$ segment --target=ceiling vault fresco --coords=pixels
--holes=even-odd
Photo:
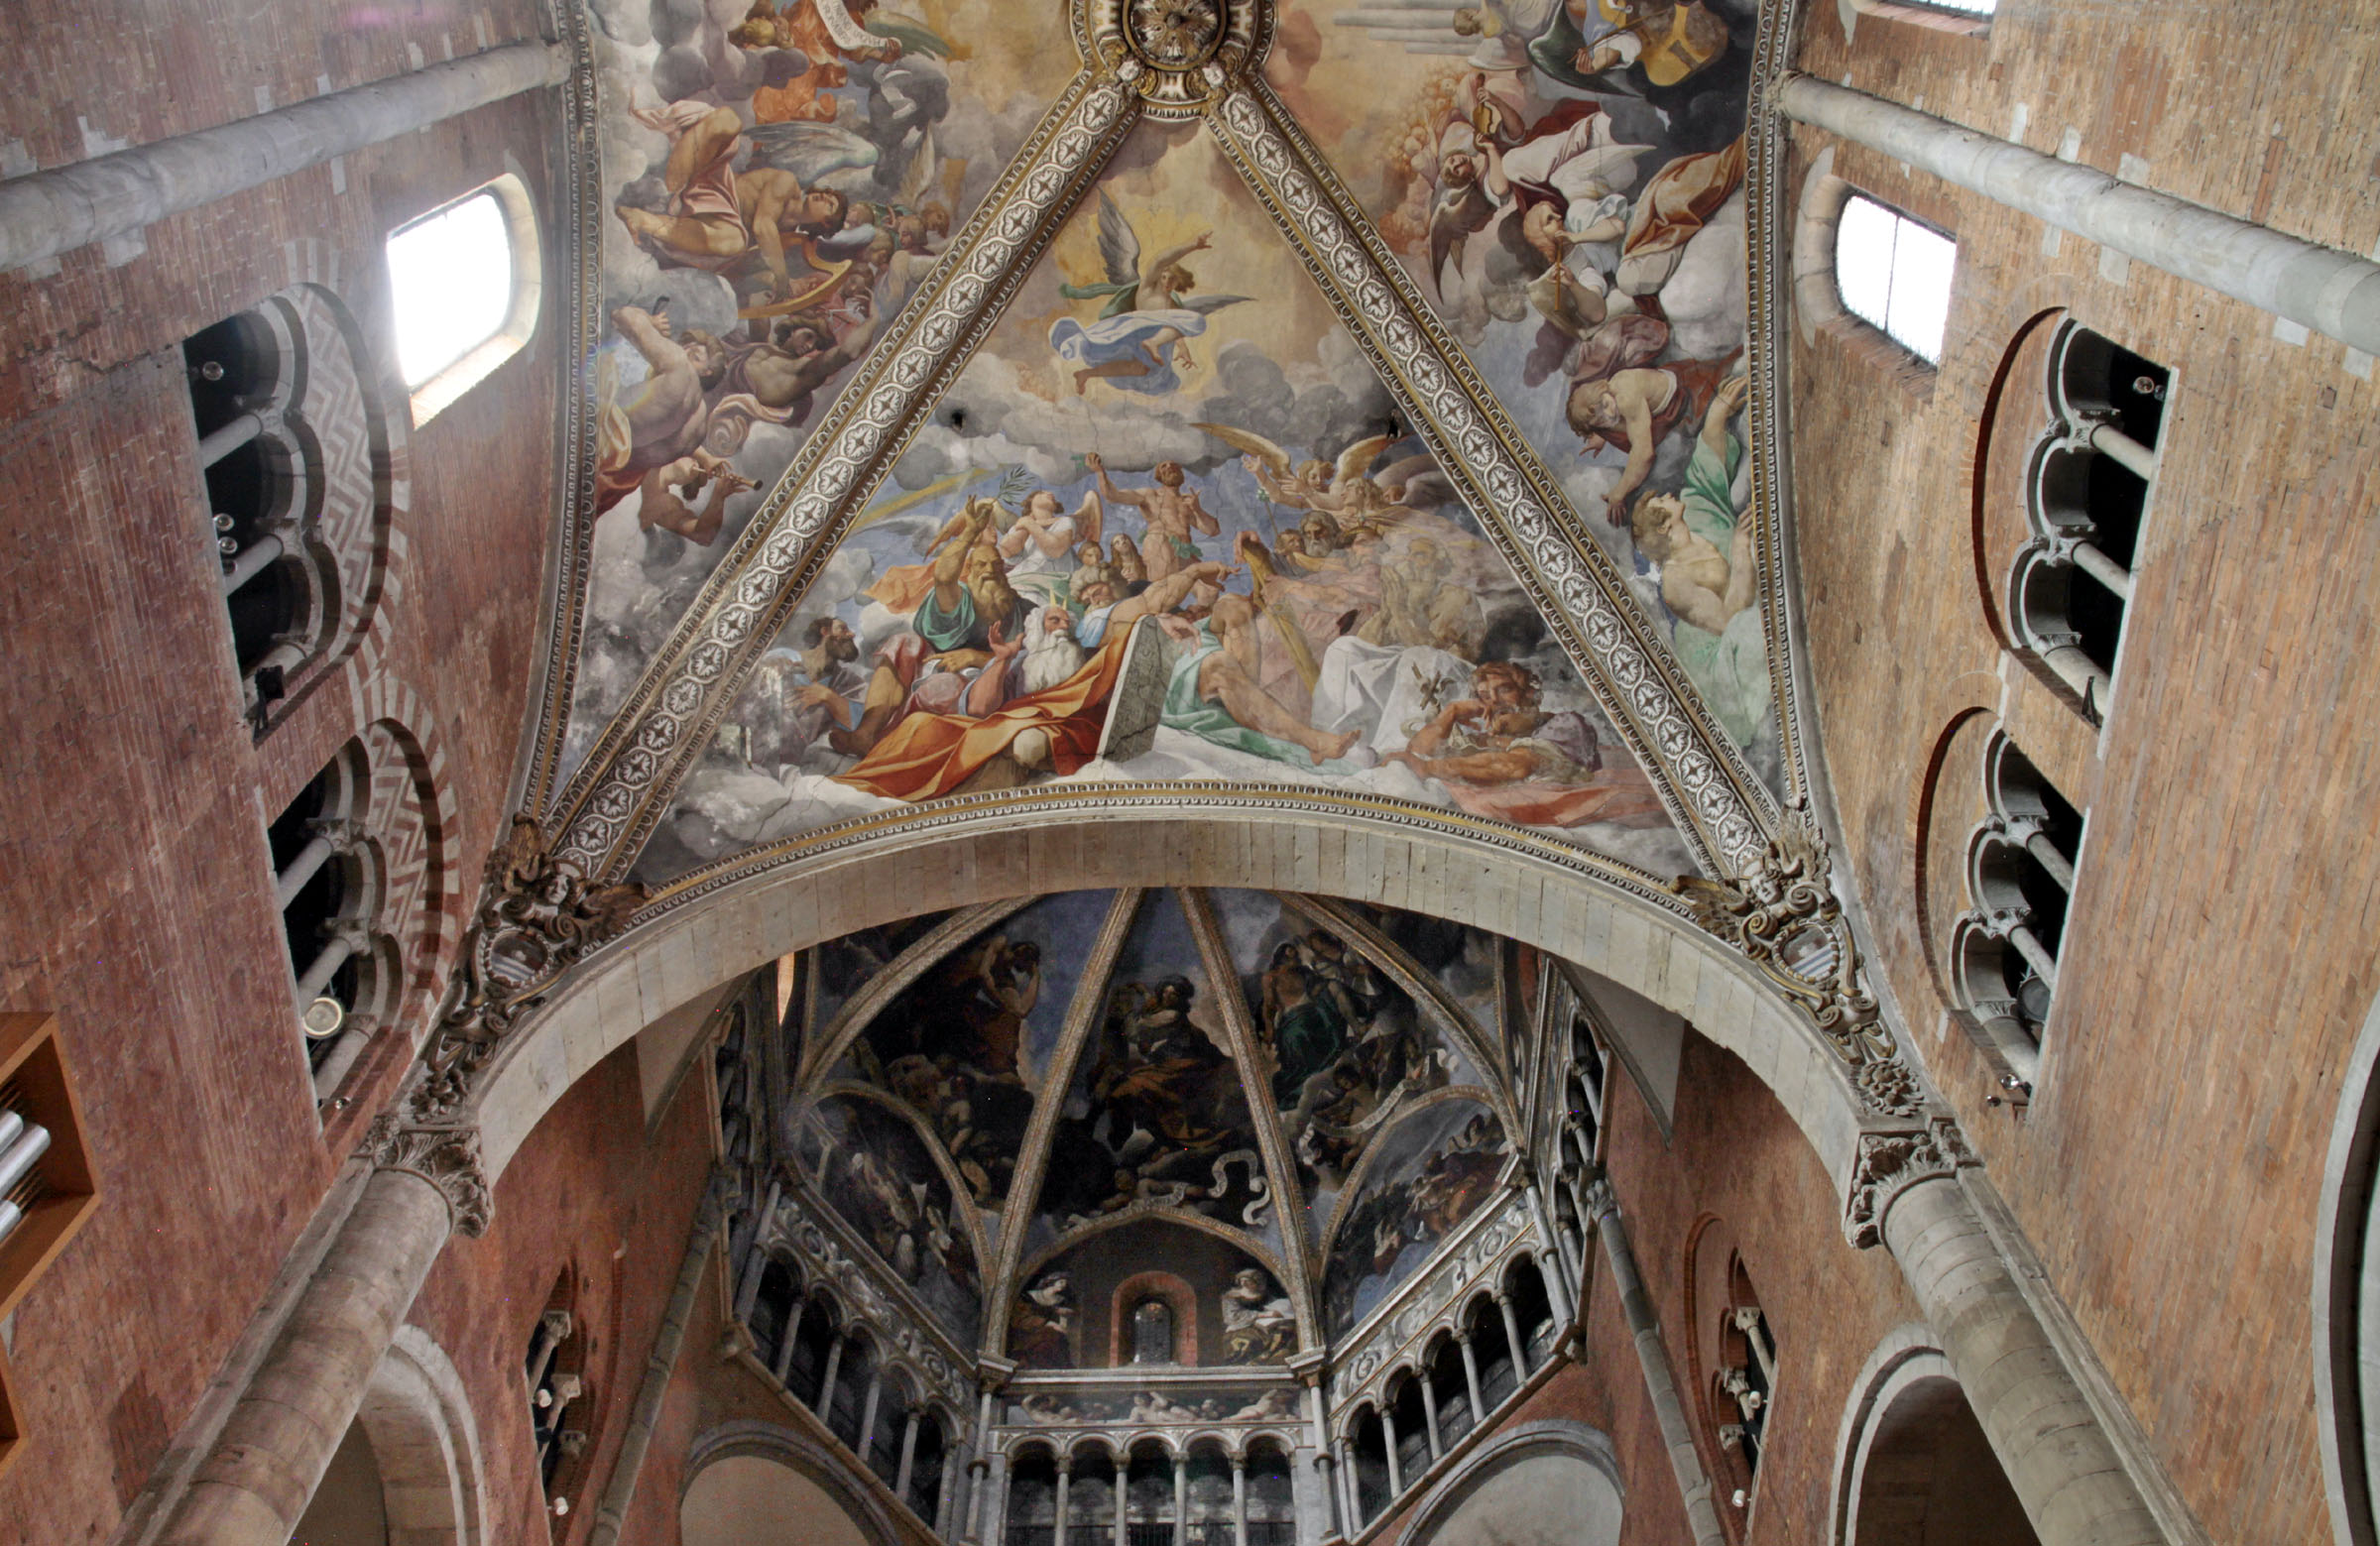
[[[1501,558],[1588,692],[1610,759],[1633,758],[1673,820],[1691,866],[1724,875],[1755,864],[1775,821],[1776,793],[1725,730],[1645,606],[1646,582],[1623,573],[1358,201],[1261,71],[1278,23],[1268,6],[1215,8],[1230,41],[1194,69],[1172,68],[1133,43],[1121,8],[1072,17],[1073,44],[1089,62],[1057,95],[935,257],[933,232],[892,254],[925,270],[892,317],[863,320],[870,346],[770,486],[740,498],[749,506],[697,586],[672,570],[677,591],[654,599],[682,606],[603,724],[570,726],[571,752],[551,725],[543,766],[561,857],[604,877],[629,873],[767,654],[821,577],[1044,254],[1140,122],[1192,121],[1202,127],[1271,221],[1387,395],[1386,427],[1428,458]],[[625,243],[661,253],[663,294],[647,303],[689,310],[700,266],[678,263],[629,183],[598,244],[612,256]],[[665,118],[650,101],[604,100],[606,156],[627,141],[612,125],[633,112],[638,132],[670,133],[673,154],[708,129]],[[607,268],[580,300],[614,329],[643,297]],[[603,73],[632,97],[685,87],[667,71],[689,43],[662,48],[642,85],[634,70]],[[743,134],[776,166],[828,167],[815,150],[779,153],[788,124],[762,119]],[[953,174],[946,156],[939,186],[966,190],[931,206],[946,225],[982,169]],[[616,53],[630,29],[598,5],[593,46]],[[988,66],[955,62],[942,65],[944,93],[955,100]],[[1776,788],[1796,788],[1789,744],[1766,751]],[[715,65],[702,93],[678,99],[700,106],[727,94]],[[1759,490],[1752,490],[1744,547],[1758,552]],[[653,396],[597,383],[632,414]],[[694,484],[667,490],[648,479],[642,490],[680,506]],[[1302,21],[1299,38],[1323,31],[1325,47],[1355,33]],[[1092,388],[1094,412],[1126,397],[1102,381]],[[847,133],[846,157],[891,154]],[[720,404],[711,404],[710,445],[723,445]],[[927,7],[953,27],[965,7]],[[731,488],[723,476],[709,490],[713,509]],[[567,649],[557,652],[557,675],[573,673]],[[862,204],[890,226],[892,205]],[[898,191],[920,198],[914,170]],[[747,437],[773,425],[733,423]],[[1309,59],[1305,89],[1324,75]]]
[[[467,960],[407,1120],[451,1123],[538,996],[612,935],[765,874],[843,853],[1132,814],[1374,822],[1637,896],[1739,951],[1831,1049],[1862,1122],[1921,1122],[1926,1098],[1870,998],[1815,815],[1794,659],[1778,381],[1779,131],[1763,107],[1792,6],[1691,0],[1667,45],[1546,0],[1425,7],[1384,35],[1359,0],[1182,0],[1159,30],[1126,0],[594,0],[570,12],[574,261],[565,276],[583,353],[563,439],[573,476],[537,749],[515,841],[493,858]],[[990,1057],[1009,1156],[867,1093],[874,1032],[971,939],[1044,926],[1045,897],[936,916],[893,938],[813,1025],[802,1074],[836,1097],[831,1136],[867,1130],[934,1158],[917,1182],[968,1215],[948,1276],[1004,1285],[1139,1224],[1137,1155],[1111,1154],[1123,1191],[1043,1196],[1070,1087],[1117,1077],[1152,1012],[1197,1026],[1180,1059],[1217,1074],[1193,1129],[1251,1157],[1161,1180],[1178,1228],[1240,1253],[1296,1305],[1301,1339],[1376,1300],[1379,1273],[1330,1278],[1335,1219],[1378,1221],[1372,1167],[1294,1122],[1302,1096],[1244,1076],[1278,1056],[1229,910],[1207,895],[1125,892],[1076,924],[1093,951]],[[1479,1013],[1358,906],[1300,898],[1279,906],[1363,960],[1403,1016],[1435,1028],[1447,1076],[1398,1096],[1449,1120],[1425,1148],[1460,1169],[1486,1130],[1527,1131]],[[1018,1305],[992,1293],[979,1332],[996,1342]],[[1143,999],[1119,1008],[1089,986],[1129,977]]]

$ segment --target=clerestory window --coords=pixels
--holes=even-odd
[[[534,333],[541,291],[539,241],[526,186],[509,174],[392,232],[386,244],[394,330],[400,373],[412,397],[414,423],[423,424],[525,346]]]
[[[1843,205],[1836,229],[1835,261],[1837,286],[1843,306],[1930,365],[1938,364],[1942,355],[1957,248],[1952,238],[1863,194],[1853,192]]]

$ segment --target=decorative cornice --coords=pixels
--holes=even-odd
[[[1884,1221],[1893,1203],[1907,1190],[1926,1180],[1954,1175],[1959,1168],[1978,1164],[1956,1122],[1946,1116],[1937,1116],[1920,1129],[1861,1132],[1845,1204],[1844,1231],[1849,1244],[1862,1250],[1882,1244]]]
[[[385,1112],[374,1119],[357,1153],[377,1169],[400,1171],[417,1177],[436,1189],[447,1202],[453,1232],[473,1239],[484,1235],[492,1219],[492,1191],[482,1160],[479,1130],[474,1126],[444,1127],[406,1127],[395,1112]]]

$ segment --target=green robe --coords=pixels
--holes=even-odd
[[[1199,695],[1198,680],[1204,662],[1223,649],[1205,622],[1198,624],[1200,644],[1174,663],[1160,717],[1163,726],[1188,732],[1214,744],[1301,769],[1345,776],[1360,771],[1343,759],[1316,764],[1303,747],[1238,723],[1220,703],[1208,701]]]
[[[1739,745],[1750,747],[1769,730],[1771,696],[1761,609],[1757,602],[1731,618],[1723,632],[1715,634],[1681,619],[1675,625],[1672,645],[1690,678],[1700,688],[1722,725]],[[1724,457],[1698,435],[1681,496],[1687,527],[1726,554],[1731,554],[1737,523],[1730,492],[1732,477],[1743,450],[1730,434]]]

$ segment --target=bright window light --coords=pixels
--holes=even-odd
[[[1853,194],[1843,208],[1837,231],[1836,261],[1839,292],[1845,308],[1883,331],[1929,363],[1939,363],[1945,334],[1957,245],[1949,238],[1866,197]]]
[[[504,209],[495,195],[484,191],[395,232],[387,242],[400,369],[409,388],[417,388],[503,329],[513,300],[516,265]]]
[[[1996,0],[1919,0],[1928,8],[1952,12],[1963,16],[1975,17],[1987,17],[1993,14]]]

